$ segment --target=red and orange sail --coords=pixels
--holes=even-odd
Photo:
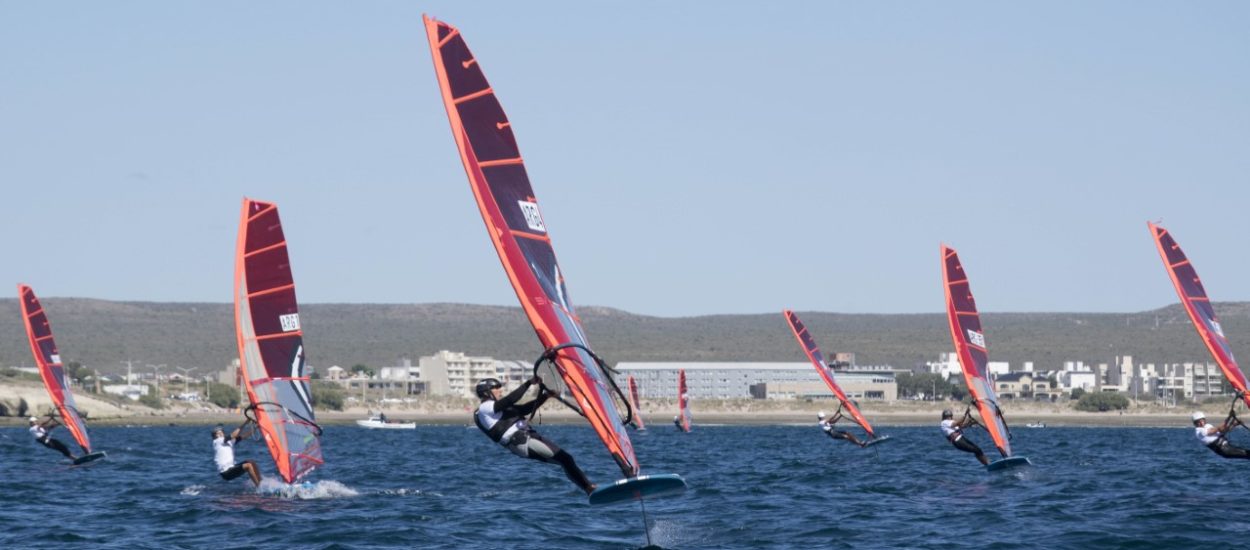
[[[62,424],[68,429],[79,446],[87,453],[91,453],[91,445],[84,422],[78,410],[70,387],[70,383],[60,357],[47,316],[32,288],[23,284],[18,284],[18,291],[24,323],[29,343],[43,383],[60,415]]]
[[[678,390],[679,418],[680,428],[685,432],[690,432],[692,423],[692,415],[689,404],[689,396],[686,378],[686,374],[683,368],[678,371]]]
[[[524,310],[545,348],[572,343],[586,346],[586,338],[567,291],[538,202],[532,189],[510,124],[479,64],[457,28],[426,16],[424,21],[439,84],[451,129],[475,197],[492,242]],[[638,475],[639,467],[631,441],[626,434],[607,379],[590,355],[576,346],[561,349],[556,359],[557,369],[593,429],[627,478]]]
[[[1161,257],[1176,291],[1197,332],[1231,384],[1242,396],[1246,404],[1250,407],[1250,392],[1247,392],[1247,379],[1237,363],[1201,281],[1193,266],[1179,246],[1166,229],[1153,223],[1147,222]]]
[[[255,418],[280,475],[289,484],[323,463],[319,437],[321,430],[315,423],[305,362],[301,325],[286,243],[276,205],[244,198],[237,247],[235,279],[235,316],[238,348],[245,388],[256,414]]]
[[[631,401],[633,421],[638,430],[645,430],[645,425],[641,415],[640,398],[637,384],[633,376],[629,375],[627,379],[628,383]]]
[[[844,410],[848,411],[853,420],[858,424],[871,436],[876,437],[873,429],[854,404],[835,381],[832,369],[825,360],[821,351],[810,334],[794,312],[787,309],[783,313],[795,337],[820,376],[841,403]]]
[[[941,250],[943,265],[943,276],[949,325],[953,342],[960,361],[965,381],[981,416],[982,421],[1000,453],[1005,457],[1012,456],[1009,433],[1002,417],[998,401],[988,370],[988,349],[968,280],[955,249],[942,245]]]

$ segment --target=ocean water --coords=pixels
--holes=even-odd
[[[989,475],[971,456],[951,448],[935,427],[880,427],[895,440],[865,450],[829,439],[815,426],[702,426],[684,435],[659,421],[651,431],[632,434],[645,473],[680,473],[692,488],[685,495],[648,502],[650,542],[665,548],[1195,548],[1245,547],[1250,539],[1250,520],[1244,512],[1250,488],[1250,461],[1223,460],[1197,444],[1188,428],[1016,428],[1014,447],[1037,466]],[[312,488],[286,487],[274,478],[255,490],[245,478],[225,483],[214,472],[209,427],[103,427],[92,429],[94,443],[110,457],[89,467],[72,468],[55,453],[39,446],[20,428],[0,429],[0,548],[55,547],[108,548],[637,548],[647,544],[643,518],[637,504],[591,507],[555,466],[517,458],[467,426],[430,426],[411,431],[383,431],[328,425],[323,442],[328,464],[311,475]],[[596,483],[610,482],[619,472],[587,427],[539,425],[539,430],[574,454]],[[273,465],[260,442],[243,442],[236,456],[256,459],[270,475]],[[973,439],[988,449],[988,435],[976,430]],[[1234,438],[1245,446],[1250,431]]]

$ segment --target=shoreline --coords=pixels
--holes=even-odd
[[[1026,423],[1043,422],[1047,428],[1062,427],[1190,428],[1188,412],[1162,413],[1097,413],[1053,411],[1035,412],[1010,414],[1010,425],[1014,430],[1027,429]],[[196,412],[180,414],[169,411],[155,414],[90,419],[88,424],[93,427],[158,426],[204,426],[241,424],[241,414],[229,412]],[[762,412],[712,412],[696,413],[695,426],[717,426],[815,425],[815,414],[805,409]],[[864,415],[875,427],[937,427],[940,409],[930,411],[884,412]],[[419,426],[472,426],[468,412],[421,413],[413,411],[392,411],[387,416],[397,421],[414,422]],[[352,426],[355,420],[366,418],[365,412],[328,411],[318,414],[317,423],[328,426]],[[534,424],[583,425],[585,420],[571,412],[543,413]],[[26,426],[25,419],[13,417],[0,418],[0,427]],[[655,416],[648,424],[667,426],[666,415],[648,415],[644,414],[644,419]]]

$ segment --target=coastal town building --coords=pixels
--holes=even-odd
[[[640,397],[648,399],[676,398],[678,372],[685,369],[689,394],[694,399],[764,398],[775,399],[830,399],[834,398],[810,363],[774,362],[622,362],[615,365],[617,384],[624,389],[627,376],[633,375],[639,388]],[[870,367],[868,371],[858,371],[848,364],[845,370],[835,370],[835,379],[851,399],[894,401],[897,397],[897,385],[892,367]]]

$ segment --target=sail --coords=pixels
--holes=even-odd
[[[492,241],[521,304],[543,346],[549,349],[569,343],[590,347],[569,297],[539,205],[532,189],[510,124],[480,66],[457,28],[425,16],[424,21],[440,88],[454,137],[473,192]],[[586,350],[573,345],[560,350],[556,359],[557,369],[585,417],[627,478],[638,475],[639,468],[633,447],[627,436],[606,375]]]
[[[311,402],[297,303],[286,243],[276,205],[244,198],[238,238],[235,272],[235,315],[238,350],[245,388],[255,414],[254,419],[282,477],[288,483],[295,481],[323,462],[319,436],[322,430],[316,425]]]
[[[1194,326],[1226,377],[1235,389],[1242,394],[1243,399],[1250,407],[1250,392],[1247,392],[1247,378],[1236,362],[1213,308],[1199,277],[1191,263],[1167,230],[1153,223],[1148,223],[1162,260],[1179,297]]]
[[[28,340],[43,383],[60,415],[60,422],[68,429],[79,446],[87,453],[91,453],[91,445],[84,422],[78,410],[70,387],[70,383],[59,354],[48,319],[32,288],[23,284],[18,284],[18,293]]]
[[[639,392],[636,382],[633,376],[629,375],[627,379],[628,383],[631,401],[631,405],[633,408],[633,418],[635,426],[640,430],[645,430],[645,425],[641,416],[641,412]]]
[[[809,359],[822,379],[841,403],[843,410],[848,411],[853,420],[863,428],[870,436],[876,437],[872,427],[836,382],[833,376],[833,370],[825,360],[821,351],[810,334],[794,312],[787,309],[783,313],[793,333]]]
[[[685,369],[680,369],[678,373],[678,388],[679,418],[680,426],[683,431],[688,432],[691,430],[692,416],[689,405],[689,397]]]
[[[943,274],[948,318],[952,339],[957,352],[967,386],[980,413],[981,419],[1000,453],[1005,457],[1011,457],[1010,437],[988,372],[988,349],[968,280],[955,250],[944,245],[940,248],[943,260]]]

